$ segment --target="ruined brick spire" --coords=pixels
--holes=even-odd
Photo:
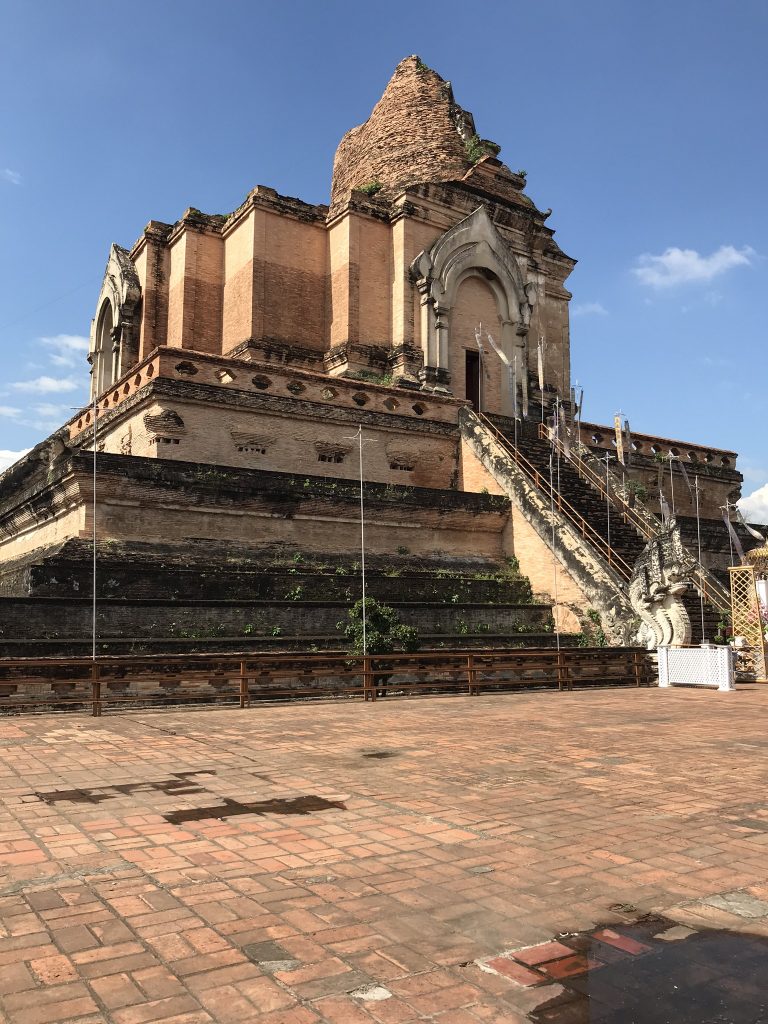
[[[341,205],[352,189],[387,192],[409,184],[461,179],[483,155],[496,155],[499,147],[477,138],[473,117],[454,101],[451,85],[412,54],[399,63],[381,98],[365,123],[350,130],[341,140],[335,156],[331,200],[331,207]]]

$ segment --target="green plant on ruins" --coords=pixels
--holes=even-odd
[[[501,147],[496,143],[490,140],[482,139],[475,133],[471,138],[465,140],[464,144],[468,160],[474,164],[478,163],[483,157],[487,156],[496,157],[500,151]]]
[[[372,180],[362,185],[358,186],[356,190],[370,196],[374,195],[382,189],[383,185],[378,179],[372,179]]]
[[[420,643],[417,629],[401,623],[398,613],[392,608],[379,602],[374,598],[365,598],[366,634],[365,652],[370,655],[387,654],[399,649],[409,653],[418,650]],[[363,599],[359,599],[348,611],[347,619],[337,623],[337,629],[343,633],[348,642],[349,654],[363,655]]]
[[[591,608],[586,611],[585,620],[583,624],[582,632],[578,634],[577,643],[579,647],[605,647],[608,645],[606,636],[601,624],[600,614],[596,609]]]
[[[640,481],[629,479],[625,485],[626,498],[631,505],[635,499],[644,502],[647,500],[648,494],[646,486]]]

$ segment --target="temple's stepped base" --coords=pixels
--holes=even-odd
[[[340,649],[345,641],[337,625],[362,594],[361,564],[348,555],[313,555],[282,546],[266,550],[213,542],[166,544],[120,543],[100,542],[97,551],[97,633],[99,653],[260,650]],[[533,600],[529,579],[518,574],[514,561],[463,557],[418,557],[404,553],[367,558],[366,594],[397,609],[403,622],[416,627],[424,644],[505,646],[539,637],[544,645],[552,634],[551,605]],[[6,576],[6,583],[27,596],[0,596],[0,657],[90,654],[92,631],[92,546],[78,539],[36,556]]]
[[[360,555],[314,555],[284,546],[271,551],[255,550],[245,545],[206,543],[149,544],[102,541],[97,544],[97,596],[102,599],[282,601],[324,600],[353,602],[362,595]],[[405,554],[366,556],[366,583],[369,595],[384,601],[414,600],[453,603],[531,603],[530,583],[507,562],[486,558],[416,557]],[[53,550],[38,554],[6,571],[0,595],[46,597],[83,597],[92,595],[93,550],[89,541],[71,540]]]
[[[181,640],[183,649],[241,649],[282,649],[287,638],[306,649],[310,644],[343,648],[345,641],[336,624],[345,619],[350,602],[328,601],[314,603],[306,601],[246,602],[220,601],[180,602],[109,599],[97,605],[98,653],[137,652],[162,649],[178,650]],[[23,599],[0,598],[0,657],[90,653],[92,605],[90,599],[27,598]],[[422,638],[447,639],[463,636],[491,643],[490,639],[532,643],[531,634],[551,635],[551,610],[548,605],[391,602],[404,623],[417,627]]]

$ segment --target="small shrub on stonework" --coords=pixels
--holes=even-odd
[[[369,196],[373,196],[382,189],[383,185],[378,179],[374,179],[358,187],[356,190]]]
[[[582,632],[578,634],[577,643],[579,647],[607,647],[607,639],[601,624],[600,613],[595,609],[588,609],[586,613],[586,621],[584,622]]]
[[[366,631],[366,650],[369,655],[392,653],[397,647],[406,652],[417,651],[420,644],[417,628],[401,624],[398,613],[389,606],[380,603],[374,598],[365,598]],[[348,649],[350,654],[363,655],[363,600],[359,599],[348,611],[347,620],[338,622],[336,628],[344,633],[349,645]]]
[[[483,157],[488,156],[494,157],[497,156],[501,148],[498,144],[490,140],[482,139],[476,134],[464,142],[466,152],[468,160],[474,164],[478,163]]]

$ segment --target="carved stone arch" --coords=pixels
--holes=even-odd
[[[96,314],[91,324],[90,348],[88,359],[91,364],[92,390],[99,394],[106,390],[138,361],[140,324],[141,288],[138,275],[126,249],[112,244],[96,306]]]
[[[425,368],[424,381],[426,386],[447,389],[451,373],[449,349],[450,321],[458,290],[462,282],[474,275],[484,279],[495,295],[502,327],[501,348],[510,357],[516,345],[521,349],[521,365],[525,365],[526,338],[536,294],[534,282],[527,282],[520,264],[495,227],[485,206],[481,206],[440,236],[430,248],[421,252],[411,264],[410,272],[420,296],[421,312],[421,334]]]

